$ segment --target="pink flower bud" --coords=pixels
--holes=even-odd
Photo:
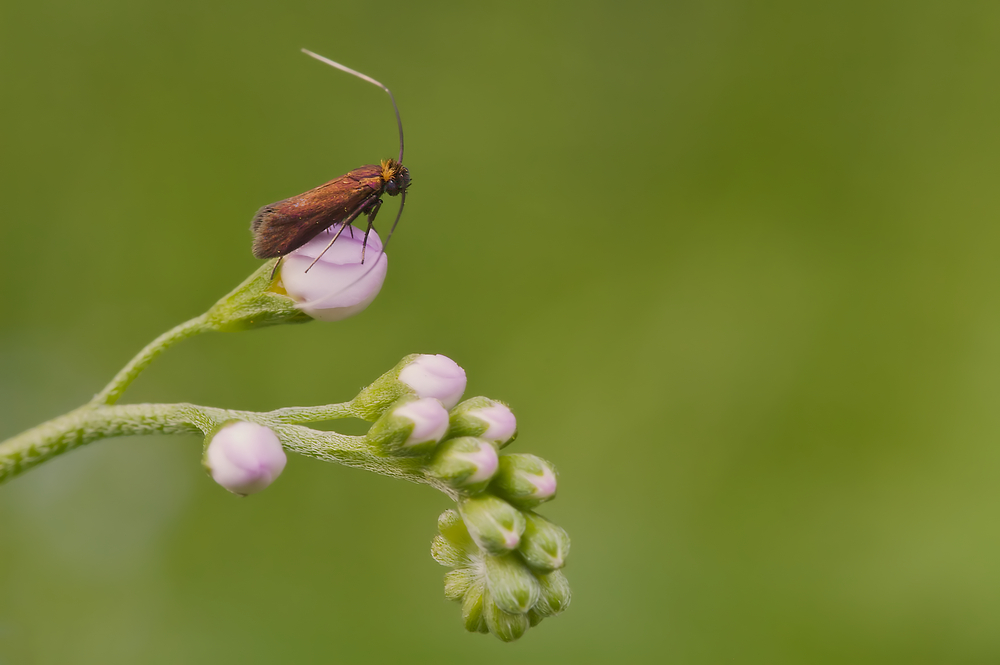
[[[398,379],[410,387],[421,397],[432,397],[440,400],[446,409],[451,409],[457,404],[465,390],[467,380],[465,371],[451,359],[442,355],[422,354],[404,367],[399,373]]]
[[[556,474],[550,463],[534,455],[522,454],[500,456],[498,472],[492,481],[492,490],[513,504],[522,508],[532,508],[554,498],[557,488]]]
[[[285,257],[281,270],[281,283],[291,298],[297,302],[300,309],[316,320],[335,321],[347,318],[364,310],[377,296],[385,279],[387,268],[387,256],[381,252],[383,243],[373,229],[368,237],[364,265],[361,261],[364,231],[353,227],[346,228],[333,245],[323,253],[339,226],[335,225]],[[310,269],[310,264],[322,253],[322,257]]]
[[[477,469],[473,474],[466,478],[465,483],[471,485],[482,481],[489,480],[495,473],[498,467],[499,462],[497,453],[495,448],[487,442],[480,442],[476,450],[469,452],[456,452],[454,456],[471,464]]]
[[[523,478],[535,487],[535,491],[529,498],[540,500],[548,500],[554,496],[557,488],[557,480],[551,468],[547,465],[542,465],[540,475],[524,474]]]
[[[510,440],[517,431],[517,421],[510,408],[500,402],[495,402],[489,406],[468,411],[465,415],[480,419],[488,424],[487,430],[478,436],[481,438],[501,444]]]
[[[412,431],[402,444],[402,448],[410,448],[423,443],[439,441],[447,432],[449,423],[448,412],[437,399],[429,398],[424,398],[401,405],[392,411],[392,418],[404,418],[413,423]]]
[[[276,434],[269,428],[253,423],[240,421],[224,425],[212,438],[205,453],[203,462],[215,481],[229,491],[243,496],[259,492],[271,484],[282,472],[286,463],[286,455]]]
[[[446,482],[450,486],[460,490],[466,494],[474,494],[484,489],[498,469],[499,461],[495,446],[490,442],[474,437],[449,438],[439,445],[432,460],[426,467],[428,474]]]

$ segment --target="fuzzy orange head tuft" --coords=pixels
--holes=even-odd
[[[394,180],[399,175],[403,169],[403,165],[399,162],[390,158],[381,160],[380,165],[382,179],[387,182]]]
[[[381,161],[380,166],[381,172],[380,174],[385,184],[384,192],[391,196],[396,196],[408,188],[411,181],[408,169],[399,162],[392,159],[386,159]]]

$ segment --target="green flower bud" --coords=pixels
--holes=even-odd
[[[446,599],[461,601],[464,627],[471,632],[489,632],[505,642],[517,640],[531,627],[565,609],[571,600],[569,586],[562,572],[540,573],[525,565],[523,553],[507,551],[494,555],[482,552],[490,542],[484,533],[497,542],[504,536],[489,531],[516,533],[509,523],[518,521],[511,515],[520,513],[504,502],[489,495],[463,500],[457,513],[453,510],[444,511],[438,521],[439,536],[435,537],[434,554],[439,563],[458,566],[446,574],[444,588]],[[525,516],[537,533],[550,535],[561,530],[536,515]]]
[[[513,454],[500,456],[498,470],[491,483],[491,490],[511,503],[525,509],[532,508],[555,497],[557,484],[555,471],[550,463],[536,456],[527,454]]]
[[[472,571],[467,568],[452,570],[445,574],[445,595],[447,599],[456,601],[461,600],[476,582],[476,578]]]
[[[456,404],[466,386],[465,371],[451,359],[441,355],[412,354],[405,357],[392,369],[360,392],[351,402],[352,409],[359,418],[374,421],[396,401],[406,396],[438,398],[448,409]]]
[[[484,558],[487,582],[493,602],[502,610],[511,614],[524,614],[538,602],[541,594],[540,584],[528,568],[513,553],[497,556],[488,556]]]
[[[484,397],[474,397],[459,404],[450,412],[450,422],[449,437],[473,436],[490,441],[502,448],[514,440],[517,434],[516,419],[507,404]]]
[[[524,614],[512,614],[505,612],[496,605],[489,592],[486,592],[483,613],[489,631],[504,642],[511,642],[520,638],[530,627],[529,618]]]
[[[486,599],[484,586],[480,583],[469,588],[463,600],[462,611],[464,625],[467,631],[485,633],[489,631],[483,614]]]
[[[444,566],[455,567],[465,565],[469,562],[469,558],[466,552],[462,549],[457,547],[445,538],[439,535],[432,540],[431,554],[435,561]]]
[[[539,571],[546,572],[557,570],[563,567],[570,548],[570,541],[566,531],[531,511],[524,513],[526,527],[520,543],[518,549],[525,562],[532,568]]]
[[[438,531],[445,540],[455,547],[468,553],[474,553],[478,551],[478,548],[472,539],[463,520],[457,511],[449,509],[445,511],[439,516],[437,524]]]
[[[489,442],[475,437],[468,436],[447,440],[438,447],[431,461],[426,468],[429,474],[444,481],[454,488],[463,490],[469,493],[474,493],[485,488],[496,471],[498,464],[498,458],[495,447]]]
[[[540,585],[541,593],[539,600],[529,614],[534,614],[543,617],[555,616],[565,610],[571,602],[571,590],[567,579],[561,571],[555,571],[545,575],[538,575],[537,579]]]
[[[525,520],[520,511],[502,500],[490,495],[482,495],[466,499],[459,504],[459,510],[473,540],[484,550],[492,554],[502,554],[517,547],[525,527]]]
[[[419,399],[408,397],[400,400],[382,415],[370,429],[366,436],[367,442],[382,454],[389,456],[418,456],[430,453],[447,431],[447,412],[438,400],[431,398]]]

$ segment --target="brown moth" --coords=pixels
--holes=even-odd
[[[383,246],[387,245],[402,213],[406,192],[411,182],[408,169],[402,164],[403,152],[403,134],[400,115],[391,91],[378,81],[338,63],[304,49],[304,53],[322,62],[353,75],[380,87],[388,93],[396,113],[400,142],[399,159],[383,159],[378,165],[361,166],[335,179],[299,195],[264,206],[254,216],[251,226],[254,257],[262,259],[282,257],[300,247],[323,231],[335,225],[339,227],[328,245],[313,262],[310,267],[331,247],[345,228],[352,228],[350,224],[362,214],[368,217],[362,253],[362,264],[367,240],[382,202],[383,193],[393,196],[402,195],[398,213]]]

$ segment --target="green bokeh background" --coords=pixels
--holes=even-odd
[[[562,2],[446,3],[18,1],[0,3],[0,245],[5,253],[0,325],[0,438],[81,405],[154,335],[204,310],[259,265],[249,253],[248,223],[256,208],[396,152],[395,124],[385,94],[298,54],[304,46],[384,80],[400,100],[413,183],[382,295],[351,321],[197,338],[167,353],[135,384],[126,399],[262,409],[345,400],[409,352],[446,353],[468,369],[470,391],[511,402],[522,432],[513,449],[550,458],[561,471],[560,497],[541,511],[571,534],[574,605],[512,645],[462,631],[459,607],[442,599],[442,569],[428,555],[437,515],[449,502],[431,490],[296,456],[272,489],[242,501],[216,487],[199,467],[200,440],[172,437],[101,441],[0,486],[0,664],[477,662],[482,663],[994,663],[1000,661],[1000,188],[1000,4],[985,2]]]

